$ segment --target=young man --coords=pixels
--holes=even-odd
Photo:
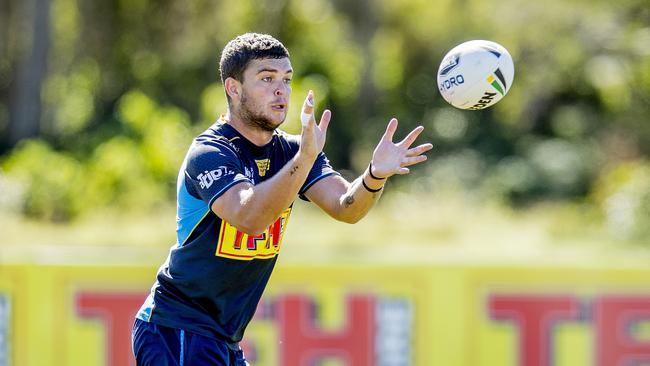
[[[380,196],[387,178],[395,174],[408,174],[409,166],[427,160],[423,153],[432,148],[431,143],[409,148],[424,128],[418,126],[399,143],[392,143],[398,120],[392,119],[374,152],[368,169],[351,184],[333,170],[323,152],[331,112],[325,109],[318,124],[315,120],[313,92],[309,92],[301,111],[302,133],[298,136],[289,135],[277,129],[287,116],[291,91],[292,69],[288,52],[279,41],[268,35],[248,33],[235,38],[225,46],[220,61],[220,73],[228,101],[228,113],[194,140],[180,169],[177,184],[177,244],[173,246],[166,261],[159,270],[151,293],[136,316],[133,332],[133,347],[138,366],[187,365],[247,365],[238,343],[253,315],[274,267],[293,202],[297,196],[309,199],[335,219],[353,224],[363,218]]]

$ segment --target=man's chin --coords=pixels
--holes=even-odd
[[[261,118],[253,121],[253,122],[257,127],[270,132],[275,130],[284,122],[284,118],[280,119],[266,118]]]
[[[268,124],[274,126],[274,129],[278,128],[279,126],[283,124],[286,118],[286,114],[284,113],[280,113],[276,112],[269,118],[268,119]]]

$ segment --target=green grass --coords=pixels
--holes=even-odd
[[[517,211],[494,204],[476,203],[460,198],[441,200],[396,192],[384,197],[375,209],[359,223],[352,225],[338,222],[328,217],[312,204],[296,201],[284,240],[280,260],[288,262],[385,263],[490,264],[517,264],[535,263],[559,265],[597,265],[611,263],[629,263],[633,265],[647,263],[650,253],[647,245],[618,241],[609,234],[596,219],[581,207],[564,204],[548,204]],[[109,212],[101,212],[68,224],[37,222],[10,215],[0,216],[0,231],[2,235],[0,246],[0,261],[81,261],[121,263],[144,262],[159,263],[175,240],[175,213],[173,207],[165,207],[150,215]]]
[[[647,260],[650,254],[648,247],[637,243],[617,241],[583,209],[565,204],[561,205],[545,205],[519,211],[496,205],[478,204],[460,200],[439,201],[412,196],[396,194],[386,198],[377,208],[358,224],[350,225],[323,219],[323,214],[311,205],[298,204],[294,211],[286,238],[287,249],[282,254],[288,260],[303,260],[347,262],[415,263],[462,264],[490,263],[527,264],[525,263],[598,265],[616,258],[621,262],[642,263]]]

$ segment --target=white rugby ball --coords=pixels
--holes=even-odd
[[[437,76],[438,87],[443,98],[452,105],[460,109],[479,110],[492,106],[504,97],[511,88],[514,77],[514,67],[512,57],[504,47],[497,43],[485,40],[473,40],[462,43],[450,50],[443,59],[440,65]]]

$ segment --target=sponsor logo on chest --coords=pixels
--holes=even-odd
[[[215,255],[221,257],[239,260],[251,260],[256,258],[265,259],[269,259],[274,257],[279,253],[282,239],[291,211],[290,207],[283,212],[279,218],[262,233],[254,236],[243,233],[224,220],[222,222],[220,235]]]

